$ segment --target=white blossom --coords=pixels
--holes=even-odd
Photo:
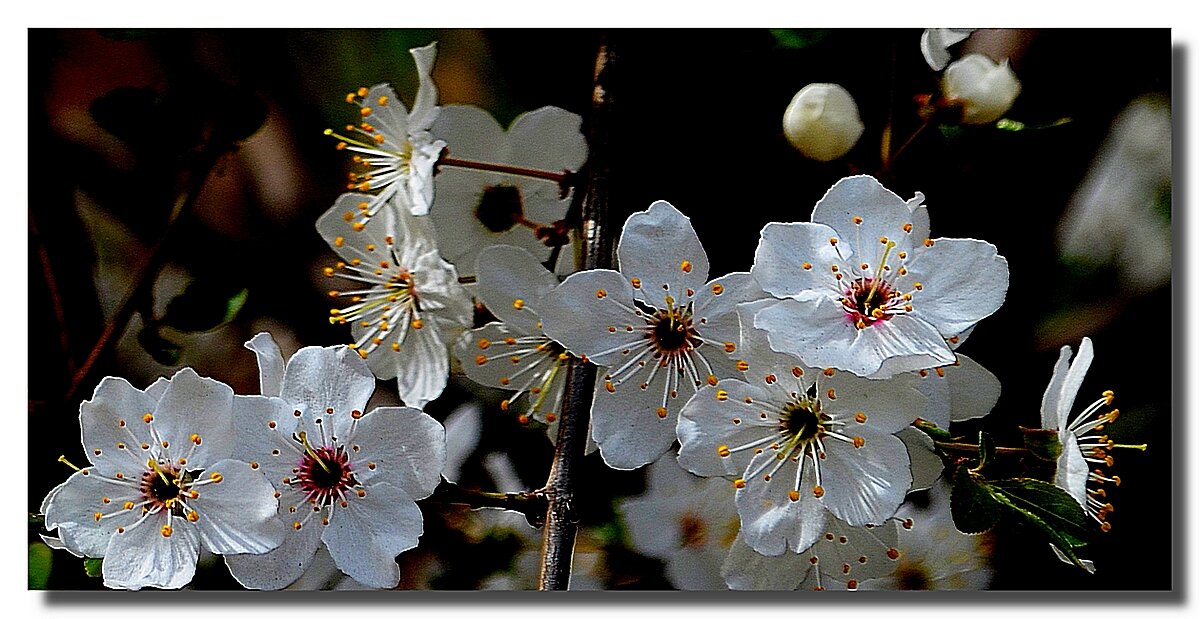
[[[830,161],[843,156],[850,151],[857,142],[864,129],[856,103],[848,91],[838,84],[815,83],[804,87],[794,96],[784,113],[783,122],[784,133],[790,143],[806,157],[819,161]]]
[[[263,333],[246,344],[258,354],[265,402],[239,410],[239,453],[267,474],[279,494],[279,518],[286,522],[288,534],[279,548],[266,554],[226,556],[226,562],[237,581],[251,589],[280,589],[301,577],[320,545],[326,546],[338,568],[359,583],[376,588],[394,588],[400,579],[394,556],[416,546],[423,531],[423,517],[415,502],[430,495],[439,483],[447,459],[444,427],[426,414],[411,407],[380,407],[363,414],[376,382],[365,362],[348,347],[304,347],[285,362],[270,335]]]
[[[351,306],[331,310],[331,323],[350,323],[355,349],[380,379],[396,378],[399,395],[406,405],[422,408],[442,393],[449,373],[449,355],[447,344],[473,323],[473,303],[459,282],[456,270],[439,256],[427,218],[417,218],[402,210],[386,209],[362,224],[355,215],[368,209],[370,196],[344,193],[317,222],[317,230],[341,258],[334,266],[324,268],[325,276],[352,281],[356,288],[331,291],[331,297],[350,300]]]
[[[942,92],[946,100],[963,104],[962,122],[968,124],[987,124],[999,120],[1011,107],[1021,89],[1020,83],[1006,60],[999,65],[983,54],[969,54],[951,64],[943,75]]]
[[[953,363],[956,358],[945,340],[963,332],[999,308],[1008,289],[1008,263],[991,244],[973,239],[929,239],[929,219],[920,193],[907,203],[870,176],[853,176],[838,181],[815,206],[811,223],[770,223],[763,228],[751,272],[766,292],[782,300],[763,309],[754,319],[754,326],[769,332],[771,348],[796,355],[812,367],[832,367],[875,378]]]
[[[278,503],[268,480],[251,463],[235,458],[234,410],[236,397],[228,386],[184,368],[169,379],[160,379],[143,392],[121,378],[107,377],[98,385],[91,400],[83,402],[79,409],[83,443],[92,466],[80,470],[48,494],[42,505],[47,530],[57,529],[61,546],[78,556],[103,557],[104,586],[126,589],[149,587],[173,589],[186,585],[194,575],[201,546],[217,554],[263,553],[280,546],[285,530],[274,518]],[[238,405],[261,405],[265,398],[238,398]]]
[[[921,51],[928,65],[935,71],[941,71],[948,65],[952,57],[948,48],[968,38],[975,29],[971,28],[930,28],[923,31],[920,43]]]

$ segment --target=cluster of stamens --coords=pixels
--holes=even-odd
[[[552,411],[542,411],[546,407],[553,408],[561,399],[564,381],[555,379],[565,376],[565,364],[571,358],[562,346],[542,334],[508,338],[496,342],[482,337],[475,342],[481,352],[474,359],[475,364],[503,363],[511,365],[515,371],[499,378],[500,388],[515,389],[514,393],[500,403],[502,411],[508,411],[511,403],[527,393],[529,394],[527,412],[517,417],[521,424],[529,423],[530,415],[541,415],[548,422],[554,422],[558,416]]]
[[[393,331],[399,332],[389,347],[398,352],[410,329],[420,329],[424,327],[419,300],[412,273],[401,265],[393,237],[387,236],[383,248],[367,242],[362,248],[340,236],[335,239],[335,246],[340,249],[349,247],[355,257],[337,262],[334,266],[323,269],[326,277],[343,279],[368,285],[368,288],[349,290],[333,290],[328,294],[332,298],[348,298],[353,304],[345,308],[330,310],[330,322],[334,324],[352,324],[362,329],[361,335],[349,346],[365,359],[370,353],[379,348]]]
[[[825,441],[831,439],[845,442],[861,449],[865,444],[864,438],[846,433],[848,422],[824,409],[820,398],[836,399],[836,393],[832,388],[821,394],[817,380],[806,386],[801,379],[805,373],[797,366],[791,373],[797,379],[798,389],[789,393],[786,403],[769,405],[772,410],[759,412],[760,420],[766,422],[774,415],[774,431],[740,446],[717,445],[718,456],[727,457],[734,453],[752,449],[756,455],[767,449],[774,451],[774,458],[764,459],[755,469],[746,471],[744,478],[735,480],[734,486],[741,489],[751,480],[761,479],[764,483],[770,482],[782,467],[789,461],[797,465],[793,486],[789,494],[790,501],[799,501],[805,460],[811,461],[815,480],[812,493],[818,500],[826,493],[822,485],[821,463],[827,456]],[[728,401],[729,393],[719,388],[715,393],[718,401]],[[867,420],[865,413],[858,412],[854,416],[855,423],[862,424]],[[766,384],[775,384],[779,379],[772,374],[766,377]],[[735,425],[740,425],[743,420],[735,416],[732,420]],[[747,398],[746,406],[755,406],[754,402]],[[826,374],[831,374],[833,370],[825,370]]]
[[[300,431],[287,438],[278,433],[274,434],[283,448],[271,450],[272,456],[283,458],[294,457],[296,463],[289,476],[278,481],[299,493],[298,501],[287,509],[294,515],[304,509],[304,516],[296,516],[292,524],[293,529],[299,530],[316,514],[332,510],[335,504],[345,509],[353,497],[366,497],[366,489],[357,478],[351,457],[361,449],[353,443],[353,436],[363,412],[355,410],[350,413],[352,420],[349,433],[344,440],[326,433],[322,419],[331,417],[335,412],[329,407],[323,416],[317,416],[313,420],[320,432],[317,447],[311,442],[306,432]],[[329,513],[320,518],[322,525],[329,525]],[[372,470],[377,468],[377,462],[367,462],[366,468]],[[275,430],[274,422],[269,422],[268,428]],[[294,416],[301,417],[302,413],[297,409]]]
[[[1106,484],[1120,486],[1121,478],[1116,475],[1108,476],[1105,469],[1114,465],[1114,459],[1110,453],[1113,449],[1122,448],[1145,450],[1145,445],[1125,445],[1116,443],[1103,433],[1107,426],[1119,418],[1119,409],[1104,410],[1113,404],[1115,394],[1111,391],[1105,391],[1099,399],[1089,405],[1067,428],[1076,438],[1084,459],[1091,466],[1095,467],[1088,473],[1086,510],[1099,523],[1101,530],[1107,532],[1112,528],[1107,518],[1115,509],[1107,497]]]
[[[888,264],[897,246],[897,242],[885,236],[879,238],[879,252],[873,266],[871,262],[850,262],[842,253],[836,237],[828,240],[839,256],[840,263],[828,266],[834,278],[833,290],[849,321],[859,329],[864,329],[889,319],[893,316],[913,311],[913,295],[924,288],[920,282],[902,285],[909,274],[910,257],[906,251],[895,251],[893,263]],[[865,252],[868,246],[858,237],[854,249],[860,253]],[[904,224],[903,229],[904,234],[911,234],[912,224]],[[855,216],[852,220],[856,226],[861,226],[863,219]],[[935,243],[927,238],[924,243],[927,248]],[[810,271],[813,267],[810,263],[804,263],[803,268]]]
[[[355,152],[351,161],[362,167],[362,171],[348,173],[347,189],[353,191],[383,190],[370,203],[370,207],[363,215],[362,223],[377,212],[397,190],[396,184],[411,173],[413,145],[408,136],[389,136],[366,120],[373,114],[373,106],[385,106],[389,103],[387,95],[381,95],[372,100],[367,100],[370,91],[364,87],[346,95],[346,101],[359,107],[359,113],[363,120],[357,124],[345,125],[345,136],[327,128],[324,134],[338,139],[337,149]]]

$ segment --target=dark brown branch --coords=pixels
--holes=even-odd
[[[59,333],[59,344],[67,364],[67,373],[75,373],[74,361],[69,348],[68,332],[62,300],[53,270],[48,252],[37,227],[32,210],[29,212],[29,228],[31,240],[36,246],[39,260],[50,299],[55,320]]]
[[[464,488],[443,478],[433,494],[425,500],[429,502],[466,506],[472,509],[497,508],[522,513],[532,526],[541,526],[544,520],[547,502],[544,493],[540,490],[516,493],[502,493],[478,491]]]
[[[591,405],[597,367],[574,358],[568,365],[566,379],[566,395],[560,419],[554,456],[545,490],[548,502],[541,554],[539,590],[564,590],[568,588],[578,519],[572,507],[578,487],[575,471],[582,461],[587,440]],[[606,221],[610,188],[609,140],[613,101],[612,92],[612,74],[616,58],[611,40],[602,41],[596,60],[591,113],[587,132],[590,151],[586,188],[582,195],[581,217],[582,269],[608,268],[612,262],[612,244]]]

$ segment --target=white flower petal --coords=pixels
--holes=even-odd
[[[480,252],[476,270],[478,280],[477,293],[487,308],[512,329],[524,334],[540,334],[540,320],[536,312],[540,300],[558,285],[558,279],[543,266],[540,261],[528,252],[520,248],[506,245],[494,245]]]
[[[538,309],[545,334],[577,355],[587,355],[594,364],[604,366],[620,363],[622,347],[631,347],[645,341],[641,330],[645,325],[645,320],[636,316],[633,309],[633,289],[629,281],[619,272],[610,270],[591,270],[571,275],[556,288],[543,297]],[[609,331],[610,326],[616,329]]]
[[[668,296],[674,297],[676,303],[684,303],[687,289],[697,290],[704,286],[709,272],[708,258],[688,218],[666,201],[656,201],[645,211],[636,212],[627,220],[618,243],[617,254],[621,272],[625,277],[641,279],[641,285],[635,293],[636,298],[656,308],[666,308],[668,304],[663,300]]]
[[[805,462],[803,457],[799,463],[785,463],[767,482],[763,474],[745,480],[745,486],[736,492],[736,503],[742,522],[741,535],[746,543],[757,552],[770,556],[777,556],[786,552],[800,553],[808,549],[823,531],[825,512],[821,500],[814,496],[813,488],[817,485],[811,462]],[[750,462],[749,469],[758,469],[766,463],[776,459],[776,451],[765,449]],[[805,466],[798,490],[796,480],[797,468],[801,465]],[[798,491],[798,500],[793,501],[790,496],[791,491]],[[827,488],[834,482],[823,479]]]
[[[1063,386],[1071,363],[1072,351],[1071,346],[1063,346],[1060,350],[1060,354],[1053,371],[1051,380],[1043,396],[1041,411],[1042,428],[1049,429],[1065,429],[1067,418],[1061,413],[1065,410],[1068,415],[1073,402],[1074,392],[1072,392],[1072,402],[1063,407],[1060,403],[1063,396]]]
[[[946,337],[962,332],[997,310],[1003,304],[1009,284],[1009,270],[1007,260],[998,254],[995,246],[979,240],[942,238],[936,240],[934,245],[923,250],[917,258],[910,262],[909,277],[923,284],[924,289],[914,294],[913,304],[916,309],[914,314],[935,327]]]
[[[260,393],[265,396],[279,396],[282,385],[285,365],[283,356],[277,344],[269,333],[264,332],[256,335],[249,341],[244,346],[256,354],[260,378]]]
[[[160,455],[171,454],[173,459],[187,454],[188,467],[204,468],[212,462],[229,457],[236,444],[232,415],[233,392],[230,387],[213,379],[200,377],[190,368],[184,368],[175,374],[162,397],[158,402],[150,425],[162,441]]]
[[[141,469],[145,462],[146,452],[139,448],[141,444],[148,444],[151,440],[148,424],[143,422],[143,416],[154,412],[158,400],[131,386],[125,379],[116,377],[105,377],[96,388],[91,400],[85,401],[80,405],[80,423],[82,431],[82,440],[88,458],[96,467],[96,473],[105,476],[111,476],[117,472],[129,473]]]
[[[434,122],[439,111],[436,105],[438,98],[438,90],[431,76],[437,52],[437,42],[435,41],[425,46],[409,50],[416,66],[419,83],[412,110],[408,119],[410,130],[427,130]]]
[[[878,264],[878,256],[884,252],[880,239],[885,237],[896,244],[892,255],[902,251],[910,253],[914,245],[924,242],[924,237],[913,239],[912,232],[916,230],[913,213],[906,202],[872,177],[862,175],[844,178],[836,182],[817,203],[812,214],[812,222],[829,226],[835,230],[842,243],[850,245],[860,261],[869,262],[874,269]],[[906,226],[911,227],[910,231],[905,231]]]
[[[170,383],[170,379],[165,377],[158,377],[145,391],[146,395],[156,402],[161,398],[167,387]]]
[[[198,529],[179,517],[171,519],[172,532],[169,537],[163,535],[162,528],[168,521],[165,513],[148,516],[139,525],[128,527],[124,534],[114,534],[103,563],[102,571],[105,587],[136,590],[146,587],[154,587],[164,589],[178,589],[189,583],[194,575],[200,548],[200,537]]]
[[[1081,342],[1078,351],[1067,372],[1062,384],[1061,391],[1057,404],[1058,410],[1058,429],[1065,430],[1068,426],[1068,421],[1076,397],[1094,357],[1093,347],[1090,338],[1085,337]]]
[[[853,526],[882,524],[895,513],[912,483],[907,450],[903,442],[891,434],[881,433],[865,425],[854,428],[855,434],[864,438],[864,447],[858,448],[838,440],[825,440],[828,456],[821,464],[822,483],[825,489],[824,504],[835,516]]]
[[[489,112],[478,107],[470,105],[447,105],[441,107],[439,114],[430,131],[448,144],[449,156],[458,159],[499,163],[508,163],[509,144],[504,130]],[[457,168],[448,168],[442,173],[449,173],[452,169],[466,176],[486,176],[494,179],[498,182],[503,176],[480,171]],[[442,183],[440,173],[437,184],[439,199],[442,194]],[[443,207],[440,199],[437,208]],[[435,219],[435,225],[439,225],[439,220]]]
[[[124,513],[120,506],[126,501],[139,500],[139,494],[134,484],[120,485],[101,479],[97,469],[91,468],[75,473],[64,482],[52,490],[43,501],[40,511],[45,515],[45,529],[50,530],[58,529],[62,544],[74,554],[92,557],[104,557],[111,538],[119,526],[129,526],[136,521],[136,514],[131,511]],[[98,511],[105,515],[116,514],[98,521],[93,516]],[[101,497],[108,497],[110,502],[105,505]]]
[[[271,450],[292,442],[289,438],[295,431],[299,421],[294,415],[294,408],[278,397],[250,396],[235,396],[232,405],[234,424],[237,434],[237,441],[230,458],[246,462],[257,462],[262,466],[269,479],[279,479],[290,475],[290,470],[294,463],[290,461],[282,462],[270,456]],[[273,462],[278,462],[279,466],[275,468],[270,467]]]
[[[578,171],[587,159],[588,151],[586,139],[581,132],[582,116],[550,105],[521,114],[514,120],[508,132],[510,140],[510,162],[517,165],[553,172],[560,172],[564,170]]]
[[[944,468],[943,462],[935,450],[933,439],[923,432],[915,428],[905,428],[895,435],[904,442],[909,456],[913,480],[909,492],[927,489],[933,486],[942,475]]]
[[[1058,459],[1055,477],[1054,481],[1055,485],[1067,491],[1083,508],[1087,509],[1087,492],[1086,485],[1089,475],[1089,466],[1083,455],[1076,436],[1070,432],[1066,432],[1062,439],[1062,452]]]
[[[352,462],[358,481],[370,486],[384,481],[402,490],[412,500],[422,499],[430,495],[439,483],[447,459],[445,430],[441,424],[428,415],[414,408],[402,407],[383,407],[372,410],[358,421],[353,441],[362,449]],[[375,462],[377,466],[373,471],[359,463]]]
[[[344,346],[324,347],[308,346],[297,351],[287,362],[281,395],[282,399],[303,414],[303,423],[311,425],[311,420],[331,408],[338,414],[335,418],[341,418],[351,411],[364,409],[375,388],[375,378],[358,354]],[[316,428],[306,424],[303,430],[317,436]]]
[[[807,556],[790,553],[768,557],[754,551],[744,540],[740,533],[732,546],[721,571],[729,588],[736,590],[778,590],[793,591],[812,568]],[[822,513],[821,521],[826,517]]]
[[[948,65],[952,58],[948,48],[966,39],[975,30],[962,28],[929,28],[924,30],[920,42],[920,49],[928,65],[935,71],[941,71]]]
[[[384,380],[395,377],[397,381],[397,390],[401,399],[406,405],[422,408],[429,402],[440,396],[445,387],[449,370],[449,352],[439,332],[438,325],[427,323],[420,329],[410,327],[397,350],[390,349],[386,339],[383,346],[367,357],[367,362],[374,374]]]
[[[408,110],[391,86],[387,84],[378,84],[371,87],[363,100],[362,105],[371,111],[363,118],[366,122],[374,127],[378,134],[385,136],[388,142],[382,146],[396,150],[400,150],[403,143],[407,140],[410,131]]]
[[[365,497],[349,499],[347,508],[335,506],[330,524],[323,529],[322,538],[339,569],[362,584],[377,588],[393,588],[399,583],[399,568],[395,561],[397,555],[416,546],[423,531],[423,517],[415,502],[401,490],[385,483],[378,483],[367,488]]]
[[[197,489],[198,497],[188,501],[188,505],[198,512],[199,518],[196,522],[205,546],[215,554],[231,554],[244,553],[261,554],[279,546],[285,534],[284,525],[275,518],[279,503],[274,496],[274,488],[261,471],[252,469],[246,462],[228,459],[215,463],[204,472],[207,479],[214,472],[219,472],[223,478],[220,483],[209,483]]]
[[[765,291],[777,297],[789,297],[800,298],[814,294],[831,295],[837,292],[833,285],[835,281],[829,267],[842,263],[837,251],[830,243],[830,239],[839,236],[836,230],[824,224],[803,222],[799,223],[772,223],[767,224],[761,231],[751,273]],[[848,260],[854,253],[848,243],[844,248],[843,254]]]
[[[321,535],[324,528],[315,518],[298,530],[288,526],[282,543],[278,548],[261,555],[242,554],[238,555],[225,555],[224,559],[234,578],[243,586],[250,589],[277,590],[287,586],[298,579],[305,571],[313,560],[314,555],[321,543]]]
[[[983,417],[990,412],[998,401],[1001,393],[1001,383],[997,377],[977,362],[960,352],[957,365],[945,366],[946,380],[950,395],[950,421],[955,422]]]
[[[458,407],[447,416],[444,423],[446,446],[446,462],[442,475],[449,481],[455,483],[459,482],[462,466],[475,451],[479,442],[482,425],[482,406],[476,402],[468,402]]]
[[[764,390],[739,380],[723,379],[715,386],[705,386],[686,403],[681,412],[676,429],[681,446],[678,457],[679,465],[697,475],[710,476],[740,475],[746,468],[754,452],[750,449],[735,451],[724,457],[718,454],[718,447],[724,445],[733,448],[750,443],[775,433],[775,420],[762,420],[758,415],[771,398]],[[723,394],[724,400],[717,395]]]
[[[591,411],[592,418],[591,435],[598,445],[603,459],[608,466],[620,470],[635,469],[656,460],[669,450],[676,437],[675,428],[678,411],[685,401],[679,398],[669,399],[667,416],[660,417],[656,411],[662,405],[665,385],[664,374],[661,370],[656,378],[645,390],[639,387],[643,375],[636,375],[610,393],[606,388],[603,371],[599,369]]]

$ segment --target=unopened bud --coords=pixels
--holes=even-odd
[[[1011,107],[1021,88],[1020,83],[1006,61],[998,65],[989,58],[980,54],[970,54],[951,64],[945,71],[942,86],[943,95],[947,100],[956,101],[963,106],[963,124],[987,124],[997,121]]]
[[[785,112],[783,120],[784,133],[791,144],[807,157],[819,161],[830,161],[843,156],[856,144],[864,129],[857,105],[847,90],[837,84],[815,83],[802,88],[794,97]]]

